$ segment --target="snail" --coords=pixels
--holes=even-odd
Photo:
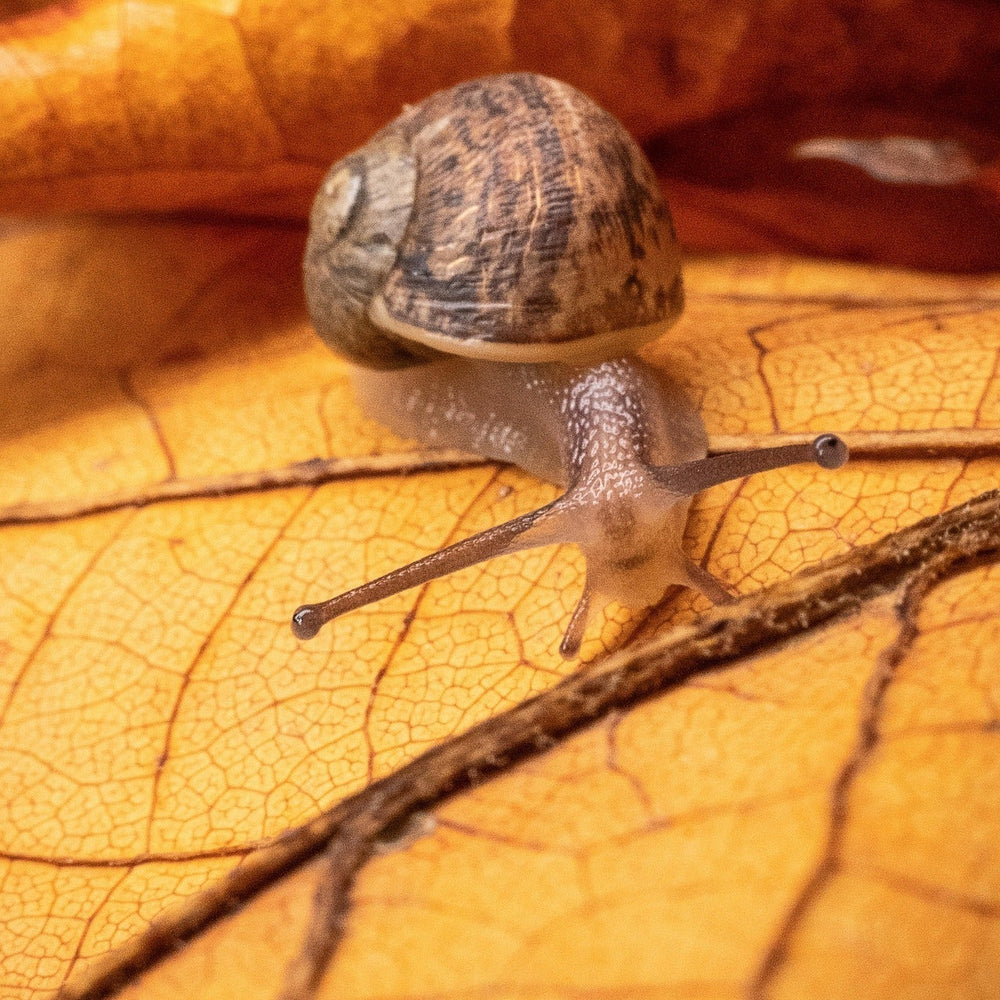
[[[554,502],[442,549],[330,600],[297,608],[291,622],[296,637],[307,640],[333,617],[495,556],[558,542],[575,542],[586,557],[586,582],[559,649],[567,657],[578,652],[591,610],[599,599],[642,609],[658,602],[672,584],[695,588],[716,603],[732,599],[727,588],[682,552],[682,536],[692,495],[714,484],[803,461],[837,469],[848,457],[839,438],[825,433],[810,443],[707,457],[707,438],[699,413],[671,377],[640,360],[635,351],[670,327],[684,306],[679,251],[672,220],[649,162],[620,122],[570,85],[527,72],[469,80],[406,109],[359,150],[335,163],[323,180],[312,209],[304,265],[304,292],[318,336],[355,366],[355,385],[363,409],[398,434],[508,462],[566,488]]]

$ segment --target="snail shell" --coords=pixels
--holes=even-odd
[[[504,459],[566,486],[566,493],[545,506],[478,533],[321,603],[301,605],[293,615],[293,632],[304,640],[341,614],[495,556],[550,543],[574,542],[587,556],[587,580],[560,647],[565,656],[578,652],[592,608],[610,599],[638,608],[657,602],[672,583],[694,587],[715,602],[729,600],[727,588],[683,552],[683,531],[692,495],[717,483],[807,460],[834,469],[847,460],[846,446],[831,434],[810,443],[706,458],[706,438],[698,412],[673,380],[633,355],[638,346],[662,333],[684,305],[678,249],[671,219],[648,161],[618,122],[571,86],[527,73],[471,80],[407,110],[359,151],[334,164],[315,199],[304,265],[306,295],[315,327],[327,344],[368,371],[355,379],[364,408],[399,434]]]
[[[400,115],[362,148],[331,167],[314,202],[304,268],[306,295],[317,331],[331,347],[354,362],[373,368],[402,367],[442,353],[510,362],[581,361],[621,355],[658,336],[680,313],[683,303],[679,253],[670,215],[649,163],[622,125],[574,87],[538,75],[518,73],[473,80],[436,94]]]

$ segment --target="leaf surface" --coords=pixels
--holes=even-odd
[[[558,659],[557,642],[583,581],[574,551],[550,548],[497,560],[343,618],[309,644],[292,639],[288,615],[305,598],[333,593],[551,498],[553,489],[517,471],[430,454],[386,434],[355,409],[344,367],[316,343],[298,304],[299,231],[186,222],[83,221],[11,227],[0,246],[3,318],[0,564],[0,765],[5,997],[92,996],[112,984],[129,995],[270,996],[321,973],[319,996],[628,996],[989,996],[997,975],[997,646],[998,576],[988,529],[959,552],[957,528],[906,570],[862,584],[866,546],[992,488],[999,466],[998,283],[774,257],[694,259],[688,269],[689,310],[649,355],[687,386],[717,441],[837,429],[858,443],[856,460],[835,474],[803,467],[717,488],[697,500],[687,546],[739,592],[791,595],[754,598],[696,620],[702,599],[676,594],[642,624],[614,606],[586,644],[586,667]],[[711,621],[732,651],[709,650],[698,668],[588,714],[571,698],[564,723],[520,730],[524,702],[570,677],[608,695],[608,676],[636,677],[678,641],[712,646]],[[821,601],[808,566],[858,556]],[[521,750],[497,752],[476,726],[494,721]],[[756,620],[785,622],[783,633],[746,639]],[[625,661],[599,655],[639,629]]]
[[[349,0],[331,4],[287,0],[236,4],[196,0],[86,0],[71,4],[22,0],[0,6],[0,212],[108,211],[207,211],[240,218],[304,218],[321,176],[332,162],[363,143],[407,104],[474,75],[527,69],[556,76],[581,88],[618,116],[646,144],[668,184],[680,231],[692,247],[762,252],[782,249],[882,261],[908,267],[995,270],[1000,254],[1000,121],[995,95],[1000,89],[1000,16],[993,6],[950,0],[885,5],[728,0],[703,9],[676,2],[587,0],[568,10],[564,2],[416,0],[388,5]],[[917,169],[904,161],[897,172],[914,183],[885,183],[872,176],[873,165],[799,157],[801,143],[899,137],[952,145],[965,167],[935,183],[917,183]]]

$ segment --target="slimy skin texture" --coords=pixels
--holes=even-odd
[[[567,488],[560,502],[504,551],[557,542],[578,543],[587,558],[588,586],[593,595],[637,608],[656,602],[671,583],[695,586],[715,601],[725,596],[726,590],[689,561],[679,547],[691,500],[689,495],[662,488],[651,473],[653,467],[674,466],[706,457],[707,439],[699,415],[675,382],[635,357],[622,357],[590,365],[505,365],[454,357],[393,373],[357,370],[353,379],[364,410],[398,434],[436,446],[457,448],[518,465],[537,476]]]
[[[577,651],[596,603],[614,601],[637,609],[658,602],[671,584],[693,587],[715,602],[730,600],[728,589],[684,554],[681,544],[692,495],[714,484],[795,462],[815,461],[832,469],[847,459],[843,444],[828,434],[809,445],[706,458],[707,438],[698,413],[673,380],[637,359],[635,349],[668,329],[684,306],[679,250],[669,211],[649,162],[621,124],[574,87],[535,74],[517,73],[476,79],[432,95],[388,124],[367,145],[332,165],[314,201],[303,268],[306,299],[318,335],[354,365],[358,397],[366,412],[400,435],[513,463],[566,489],[562,496],[544,507],[489,529],[319,604],[303,605],[293,613],[292,628],[299,639],[312,638],[329,619],[497,555],[552,543],[576,543],[587,557],[586,585],[559,648],[567,657]]]
[[[717,604],[731,599],[727,588],[683,553],[682,538],[692,495],[717,483],[809,460],[833,469],[847,461],[847,448],[834,435],[821,435],[811,443],[706,457],[706,436],[698,413],[673,381],[636,358],[625,356],[589,365],[521,365],[452,358],[391,372],[355,371],[358,398],[368,413],[401,435],[413,436],[430,445],[470,450],[501,461],[515,461],[529,472],[567,487],[563,495],[546,506],[471,537],[320,604],[301,606],[293,616],[293,630],[299,638],[310,638],[331,618],[495,556],[551,543],[571,542],[580,546],[588,562],[585,588],[559,648],[565,657],[576,654],[597,601],[614,601],[638,609],[658,602],[671,584],[696,588]]]

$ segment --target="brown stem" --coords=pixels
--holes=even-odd
[[[428,471],[488,464],[481,457],[458,451],[428,451],[349,458],[313,459],[270,470],[255,470],[208,477],[180,478],[85,498],[19,503],[0,508],[0,527],[12,524],[57,522],[125,508],[139,507],[181,499],[221,497],[264,490],[316,485],[341,479]],[[957,428],[942,430],[852,432],[843,436],[855,460],[891,461],[949,458],[968,460],[1000,457],[1000,429]],[[709,455],[756,450],[764,447],[808,443],[815,435],[779,433],[711,436],[709,440]]]

